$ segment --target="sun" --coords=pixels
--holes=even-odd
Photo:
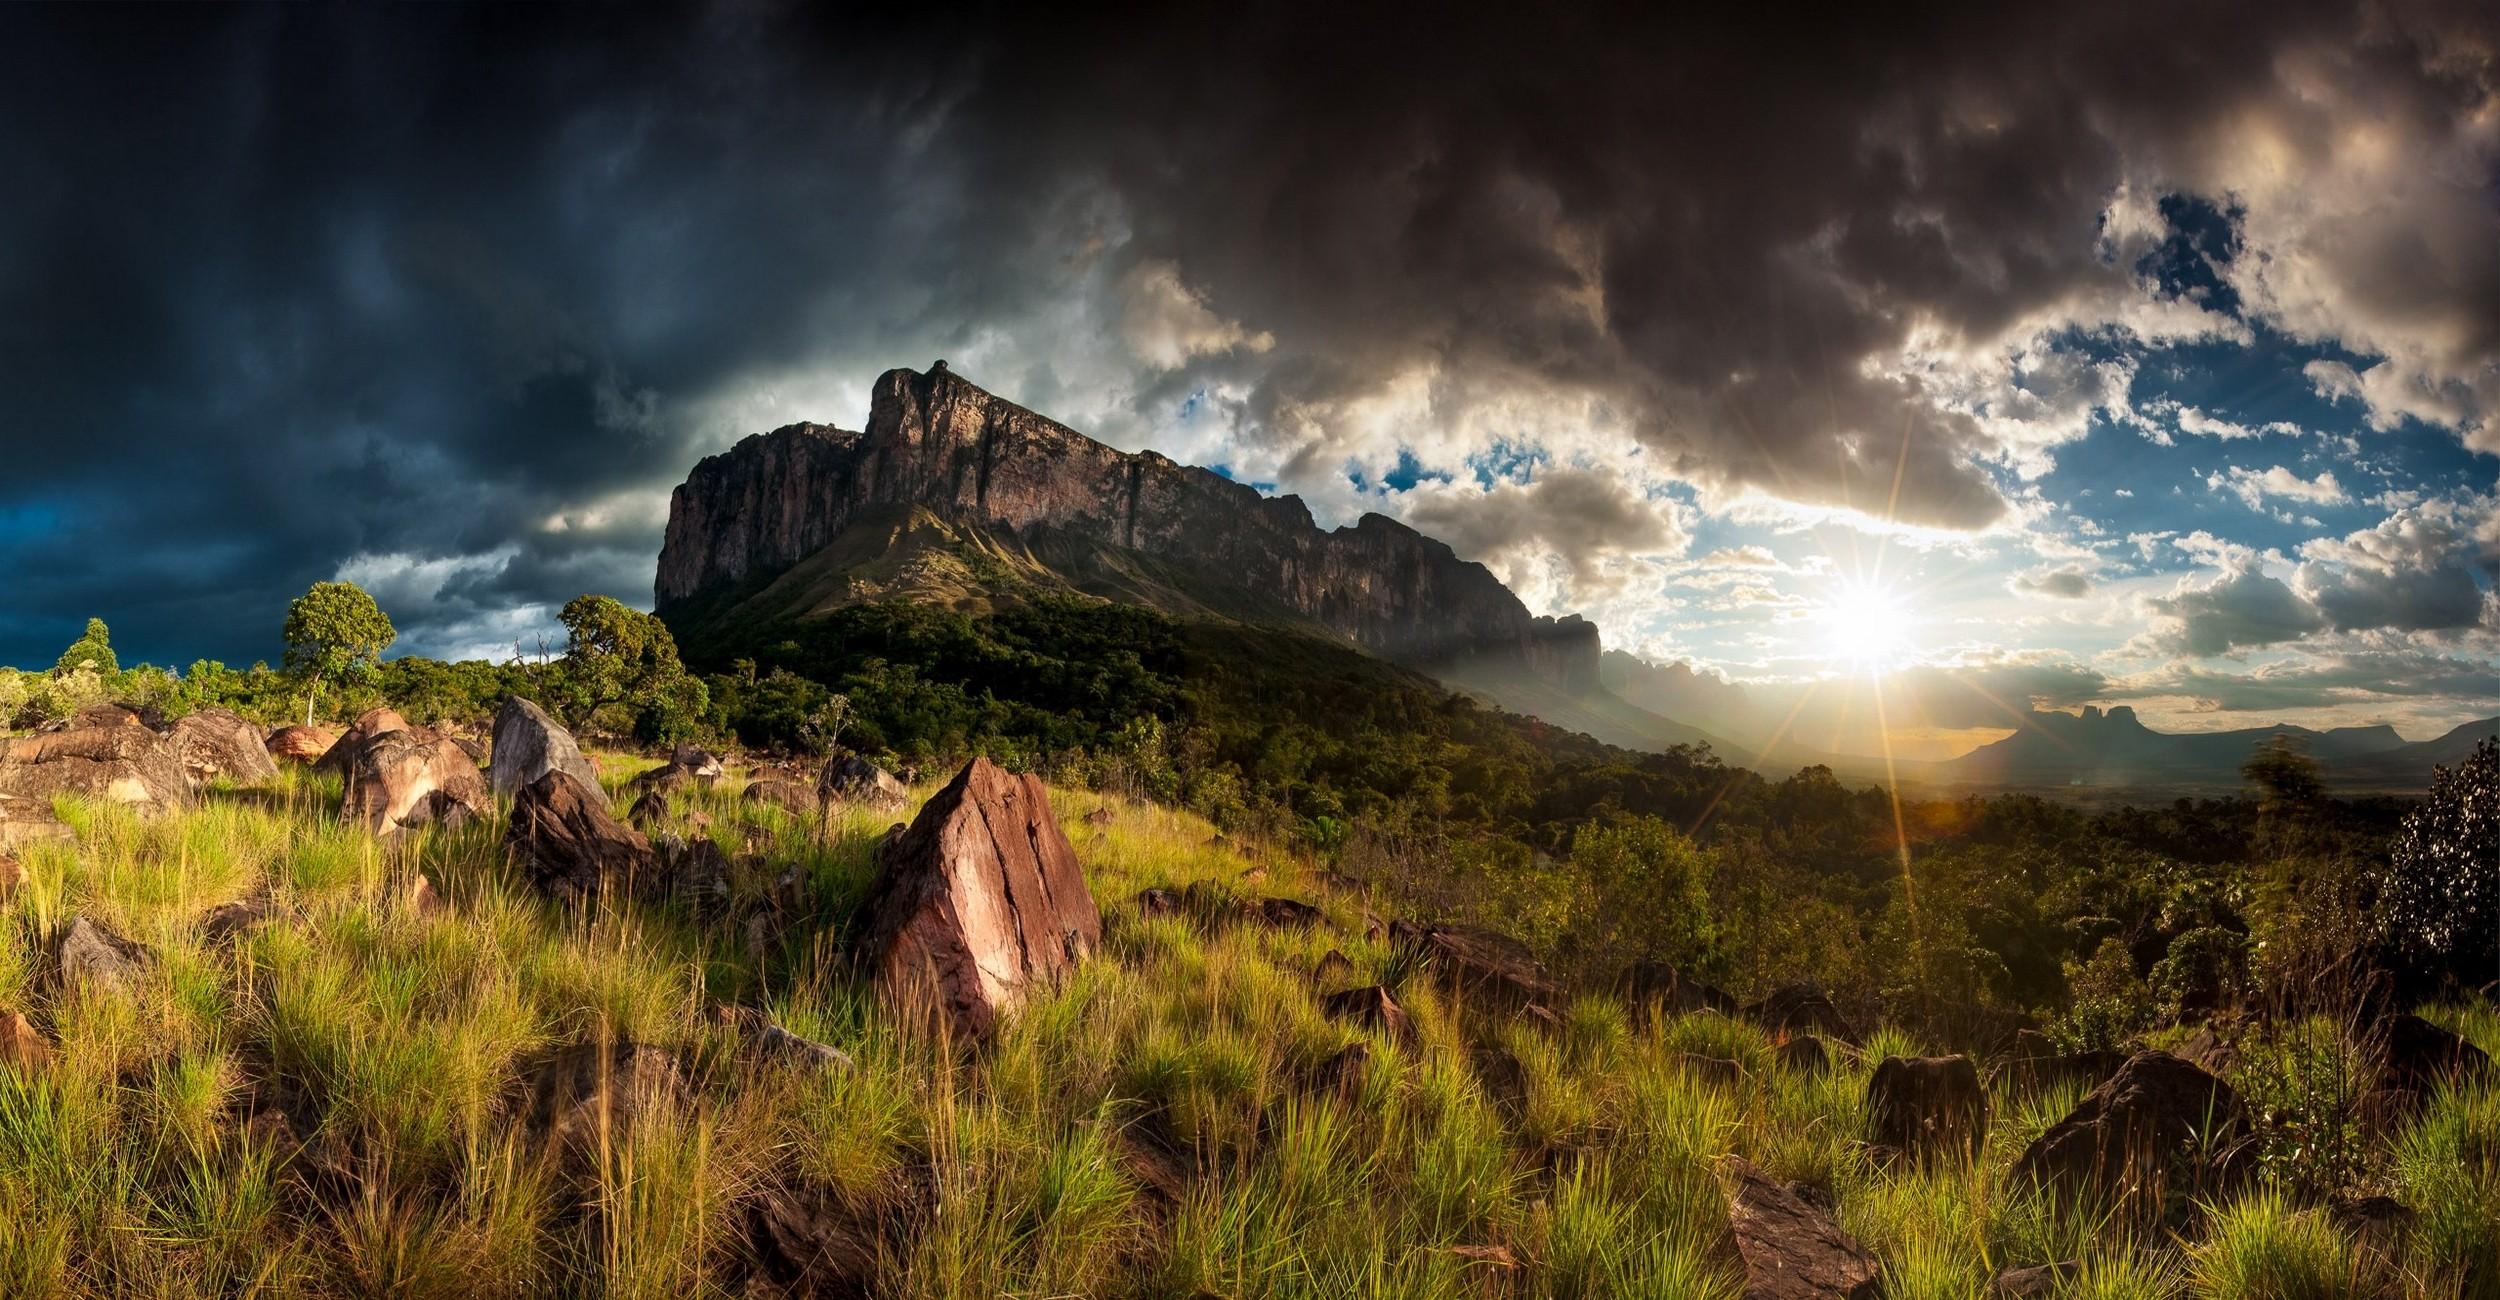
[[[1849,581],[1838,587],[1816,612],[1825,657],[1833,664],[1866,675],[1879,675],[1900,665],[1910,655],[1916,626],[1913,612],[1901,592],[1872,583]]]

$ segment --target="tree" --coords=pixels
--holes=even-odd
[[[658,617],[633,609],[606,595],[584,594],[565,604],[558,617],[569,633],[558,700],[559,710],[576,729],[590,725],[602,711],[620,705],[639,740],[670,741],[688,737],[708,706],[708,690],[685,672],[673,635]]]
[[[284,662],[287,669],[309,675],[305,725],[311,725],[319,688],[325,679],[352,679],[372,670],[383,652],[396,640],[396,629],[371,596],[352,582],[318,582],[290,605],[282,633],[286,648]]]
[[[63,651],[52,671],[58,675],[84,669],[102,677],[114,675],[120,670],[117,659],[109,644],[109,631],[103,619],[91,618],[86,621],[84,634]]]
[[[2425,801],[2405,817],[2380,882],[2380,904],[2385,934],[2400,961],[2412,972],[2435,980],[2452,977],[2474,987],[2500,976],[2500,738],[2487,738],[2456,768],[2438,768]]]

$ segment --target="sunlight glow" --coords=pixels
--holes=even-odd
[[[1879,676],[1902,665],[1911,655],[1915,620],[1900,592],[1872,583],[1852,581],[1838,587],[1815,615],[1821,629],[1823,655],[1836,666],[1869,676]]]

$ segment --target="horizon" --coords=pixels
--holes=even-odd
[[[1383,513],[1484,564],[1537,613],[1591,618],[1608,648],[1695,672],[1657,689],[1670,717],[1769,729],[1843,755],[1947,758],[2004,735],[2025,712],[2125,706],[2164,733],[2388,725],[2415,742],[2500,711],[2500,27],[2471,8],[2324,4],[2200,11],[2159,42],[2089,11],[2030,23],[1980,8],[1850,17],[1805,39],[1742,20],[1673,28],[1677,79],[1624,63],[1646,23],[1557,14],[1534,32],[1463,13],[1404,43],[1359,18],[1322,37],[1282,16],[1218,27],[1165,15],[1099,34],[1009,17],[822,24],[803,11],[11,10],[0,153],[26,184],[0,220],[1,423],[11,474],[0,482],[0,662],[41,668],[99,616],[132,662],[275,661],[285,602],[315,580],[357,581],[399,622],[397,655],[496,659],[562,636],[555,609],[586,591],[648,609],[669,491],[703,455],[797,420],[857,427],[877,372],[936,356],[996,394],[1122,450],[1149,449],[1306,504],[1324,528]]]

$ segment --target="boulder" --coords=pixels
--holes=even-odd
[[[656,878],[657,858],[650,840],[610,813],[607,798],[567,769],[550,768],[520,790],[503,840],[507,856],[543,890],[567,901],[578,901],[605,893],[623,895]]]
[[[1090,826],[1101,827],[1110,825],[1115,819],[1115,815],[1108,804],[1098,806],[1087,813],[1083,820]]]
[[[381,735],[408,729],[409,723],[394,710],[384,706],[368,710],[358,716],[350,726],[315,763],[315,771],[344,775],[348,774],[356,758],[368,744]]]
[[[1831,1053],[1823,1039],[1812,1035],[1800,1035],[1787,1040],[1774,1049],[1774,1057],[1782,1067],[1810,1076],[1819,1076],[1828,1072],[1831,1067]]]
[[[688,1092],[675,1058],[657,1047],[620,1040],[574,1044],[546,1056],[524,1072],[524,1122],[528,1132],[546,1148],[584,1154],[598,1150],[603,1140],[628,1132],[651,1108],[682,1102]]]
[[[1350,980],[1356,976],[1356,969],[1352,961],[1339,949],[1331,948],[1315,965],[1312,974],[1313,981],[1324,986]]]
[[[2035,1266],[2005,1269],[1992,1280],[1988,1293],[1991,1300],[2050,1300],[2062,1290],[2067,1279],[2080,1271],[2080,1261],[2066,1260]]]
[[[195,786],[219,778],[241,783],[252,783],[276,777],[277,769],[258,728],[230,710],[212,708],[197,710],[174,723],[165,739],[175,758]]]
[[[465,752],[452,741],[428,729],[405,726],[367,734],[361,741],[353,730],[332,752],[355,745],[347,760],[340,818],[381,836],[424,824],[456,826],[492,815],[493,799],[482,773]]]
[[[1371,1056],[1371,1049],[1367,1043],[1355,1042],[1345,1046],[1321,1062],[1311,1073],[1311,1088],[1314,1093],[1335,1097],[1342,1101],[1351,1101],[1361,1095]]]
[[[1324,912],[1316,906],[1299,900],[1279,897],[1270,897],[1259,900],[1250,911],[1267,926],[1278,929],[1311,930],[1324,925],[1326,920]]]
[[[1916,1159],[1972,1157],[1983,1148],[1989,1120],[1989,1102],[1975,1065],[1966,1055],[1924,1058],[1886,1057],[1870,1078],[1867,1095],[1870,1139],[1876,1146]]]
[[[1800,983],[1778,987],[1762,1000],[1744,1008],[1740,1014],[1774,1033],[1811,1033],[1855,1045],[1859,1040],[1858,1033],[1818,984]]]
[[[0,793],[0,852],[15,850],[34,844],[74,838],[74,831],[54,816],[51,798],[22,797]]]
[[[1730,1227],[1744,1275],[1742,1295],[1746,1300],[1877,1300],[1881,1293],[1876,1257],[1840,1228],[1826,1203],[1810,1189],[1779,1183],[1740,1157],[1727,1161],[1734,1180],[1729,1195]]]
[[[1458,925],[1420,925],[1397,920],[1389,925],[1390,939],[1422,959],[1457,996],[1488,1006],[1515,1011],[1540,1006],[1558,996],[1561,991],[1524,943],[1490,929]]]
[[[977,757],[924,806],[908,830],[885,841],[877,875],[862,911],[861,959],[888,999],[933,1012],[958,1033],[982,1038],[1033,989],[1056,984],[1101,943],[1101,919],[1071,846],[1053,814],[1040,779],[1011,773]]]
[[[831,1045],[802,1037],[785,1029],[760,1010],[723,1004],[712,1008],[713,1023],[735,1034],[741,1051],[750,1058],[825,1070],[849,1069],[853,1063],[849,1056]]]
[[[23,1014],[12,1009],[0,1009],[0,1068],[12,1068],[29,1073],[40,1070],[49,1063],[52,1053],[51,1045]]]
[[[73,728],[0,742],[0,796],[26,801],[49,819],[51,799],[63,795],[120,803],[148,815],[180,808],[190,801],[190,781],[163,738],[143,726],[119,724]]]
[[[836,803],[861,806],[882,811],[899,812],[908,801],[909,789],[902,781],[856,754],[844,753],[833,757],[821,771],[816,784],[816,797],[819,805]]]
[[[1138,892],[1134,899],[1134,904],[1140,915],[1148,918],[1180,916],[1186,911],[1182,895],[1168,888],[1158,887],[1149,887]]]
[[[739,1207],[750,1283],[736,1294],[751,1297],[802,1297],[838,1300],[876,1295],[884,1247],[869,1221],[845,1205],[840,1198],[812,1187],[774,1184],[748,1199]]]
[[[2384,1022],[2379,1088],[2428,1094],[2446,1083],[2474,1080],[2490,1073],[2490,1057],[2475,1045],[2447,1029],[2417,1015],[2400,1013]]]
[[[741,797],[747,802],[776,806],[799,815],[813,815],[821,811],[813,787],[798,782],[776,778],[762,778],[750,782]]]
[[[1638,1019],[1648,1016],[1653,1010],[1672,1016],[1707,1011],[1733,1016],[1738,1008],[1735,1000],[1719,988],[1685,974],[1669,963],[1644,959],[1628,967],[1616,980],[1617,992]]]
[[[1330,994],[1321,999],[1321,1010],[1329,1017],[1375,1030],[1397,1041],[1411,1042],[1415,1036],[1411,1020],[1403,1008],[1385,987],[1373,985]]]
[[[58,933],[54,948],[55,968],[62,988],[80,987],[127,997],[135,992],[156,958],[149,949],[84,916],[77,916],[64,925]]]
[[[494,795],[508,799],[552,770],[568,772],[593,791],[601,790],[597,772],[569,732],[532,701],[517,695],[507,696],[494,719],[488,774]]]
[[[2029,1146],[2015,1163],[2013,1176],[2084,1204],[2114,1205],[2122,1199],[2137,1198],[2139,1214],[2172,1217],[2186,1209],[2191,1198],[2211,1198],[2230,1191],[2245,1171],[2240,1149],[2251,1128],[2244,1106],[2230,1086],[2191,1063],[2163,1051],[2139,1052]]]
[[[203,937],[213,945],[227,944],[251,935],[281,914],[282,909],[274,895],[265,891],[243,899],[230,902],[212,908],[203,916],[200,927]]]
[[[648,828],[667,819],[671,810],[667,795],[660,788],[646,788],[638,796],[629,809],[628,820],[638,827]]]
[[[269,732],[263,743],[265,750],[275,762],[308,765],[316,764],[337,742],[337,737],[324,729],[302,725],[289,725]]]

